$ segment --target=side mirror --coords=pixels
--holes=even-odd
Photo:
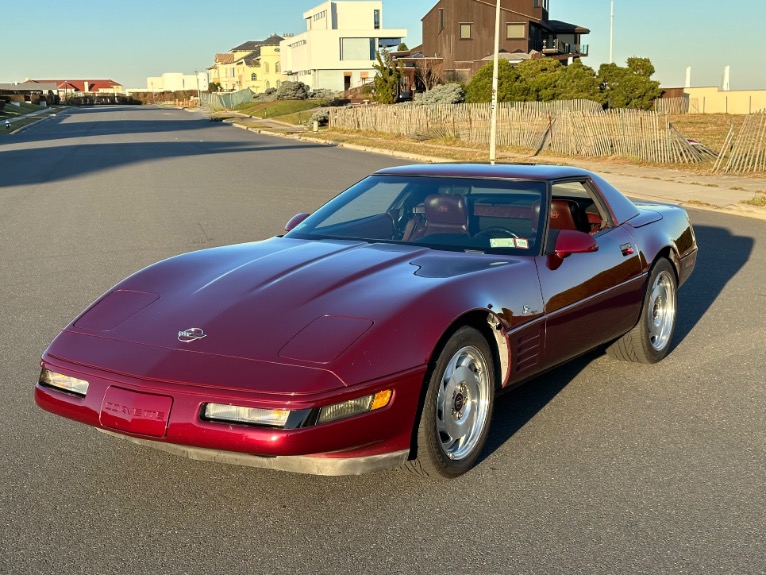
[[[590,235],[583,232],[571,230],[559,230],[555,241],[554,252],[547,256],[547,264],[550,270],[557,270],[562,265],[564,258],[574,253],[579,253],[594,252],[598,250],[598,245],[595,239]]]
[[[299,213],[291,218],[285,226],[285,231],[290,232],[306,219],[310,214],[306,213]]]
[[[572,230],[560,230],[556,239],[554,250],[556,256],[562,259],[574,253],[581,253],[594,252],[598,250],[598,245],[595,239],[590,235],[583,232]]]

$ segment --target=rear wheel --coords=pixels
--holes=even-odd
[[[637,324],[632,330],[609,346],[606,351],[615,358],[642,363],[655,363],[663,359],[669,351],[676,323],[677,293],[677,282],[674,268],[667,259],[661,259],[653,267],[648,282],[640,318]]]
[[[440,353],[428,380],[425,400],[417,433],[417,459],[409,463],[411,469],[423,475],[446,478],[457,477],[471,468],[479,456],[487,438],[493,409],[495,382],[493,358],[488,342],[476,329],[467,326],[459,329],[446,343]]]

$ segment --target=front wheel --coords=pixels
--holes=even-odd
[[[656,263],[651,272],[644,297],[640,319],[634,328],[607,348],[607,352],[615,358],[642,363],[656,363],[663,359],[669,351],[676,323],[677,295],[677,282],[674,268],[667,259],[661,259]]]
[[[447,478],[457,477],[470,469],[480,455],[488,434],[493,408],[495,385],[495,373],[492,353],[486,340],[477,329],[465,326],[455,332],[442,349],[428,379],[425,399],[417,432],[417,459],[410,464],[411,469],[424,475]]]

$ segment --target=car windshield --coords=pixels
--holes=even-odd
[[[286,237],[309,239],[343,239],[423,245],[439,249],[473,251],[522,253],[528,255],[539,248],[542,223],[540,206],[545,201],[547,186],[546,181],[446,177],[373,175],[361,181],[336,197],[289,232]]]

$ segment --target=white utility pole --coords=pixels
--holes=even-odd
[[[490,150],[489,159],[491,164],[495,165],[496,153],[497,112],[498,88],[498,63],[500,16],[500,0],[496,1],[495,29],[492,90],[491,98],[490,141]]]
[[[613,57],[613,41],[614,19],[614,0],[611,0],[610,25],[610,33],[609,56],[609,62],[610,64],[614,62]]]

